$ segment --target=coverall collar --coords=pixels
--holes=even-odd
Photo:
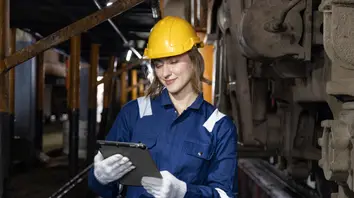
[[[162,91],[161,96],[161,105],[166,106],[170,105],[173,106],[173,104],[166,88],[165,87]],[[199,109],[201,106],[204,100],[203,95],[201,92],[196,99],[189,107],[190,108],[195,109]]]

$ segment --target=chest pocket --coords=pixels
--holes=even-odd
[[[210,160],[212,157],[213,153],[213,149],[211,144],[202,144],[189,141],[184,141],[183,147],[184,153],[188,155],[193,157],[202,159],[206,160]]]
[[[207,172],[213,156],[214,152],[213,145],[211,144],[205,144],[189,141],[187,140],[183,142],[183,148],[182,153],[184,158],[180,160],[181,165],[181,169],[183,173],[183,179],[188,182],[194,183],[195,182],[199,183],[204,180],[207,176]]]
[[[148,148],[149,149],[151,149],[156,145],[158,134],[157,132],[147,131],[149,132],[145,131],[144,132],[140,131],[133,134],[132,138],[132,142],[141,143],[145,144]]]

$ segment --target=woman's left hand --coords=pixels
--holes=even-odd
[[[179,180],[169,172],[167,171],[161,171],[162,179],[158,178],[150,177],[143,177],[141,182],[143,186],[147,191],[150,194],[157,198],[183,198],[186,193],[187,188],[186,183],[180,180]]]

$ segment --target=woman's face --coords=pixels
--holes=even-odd
[[[164,85],[171,94],[178,94],[182,90],[189,87],[192,91],[191,79],[193,72],[193,66],[191,61],[187,53],[180,55],[152,61],[154,66],[156,74],[161,83]]]

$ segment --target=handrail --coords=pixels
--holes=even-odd
[[[52,194],[49,198],[59,198],[66,194],[73,188],[82,181],[83,181],[84,177],[88,176],[86,174],[93,166],[93,164],[91,164],[88,166],[74,177],[68,182],[63,185],[60,189]]]

